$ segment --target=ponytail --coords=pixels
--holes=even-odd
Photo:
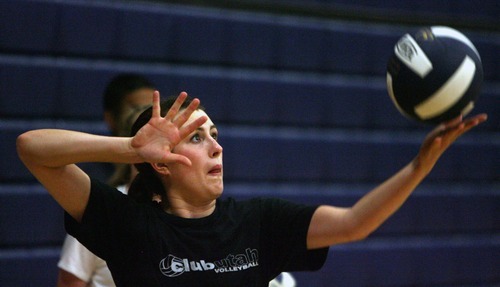
[[[168,203],[165,190],[163,185],[160,179],[156,175],[152,167],[147,163],[140,164],[136,164],[136,168],[140,171],[135,177],[130,186],[128,191],[128,195],[136,201],[140,203],[149,203],[163,209],[167,207]],[[152,199],[160,197],[162,200],[160,204]]]

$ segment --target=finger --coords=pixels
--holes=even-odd
[[[486,121],[487,119],[487,114],[483,113],[484,114],[479,114],[465,120],[466,126],[475,126],[481,123]]]
[[[178,154],[173,153],[169,153],[165,158],[165,163],[177,163],[182,164],[186,166],[191,166],[192,164],[190,160],[186,157]]]
[[[463,117],[460,113],[460,115],[451,120],[444,123],[444,125],[445,129],[449,129],[457,126],[463,121]]]
[[[487,114],[480,114],[464,120],[462,124],[463,126],[460,130],[460,135],[466,132],[483,122],[487,120]]]
[[[208,119],[208,117],[206,116],[202,116],[185,126],[179,129],[181,139],[182,138],[184,138],[190,134],[194,131],[199,127],[205,123]]]
[[[191,101],[191,102],[188,106],[188,107],[183,110],[173,121],[173,123],[179,127],[181,127],[190,117],[194,111],[198,109],[200,103],[199,99],[196,98]]]
[[[456,131],[456,130],[463,122],[463,117],[464,116],[460,115],[448,121],[442,123],[435,128],[432,133],[433,134],[437,137],[442,137],[446,136],[450,134],[450,132]]]
[[[477,126],[481,123],[487,120],[487,115],[485,114],[482,114],[475,116],[464,121],[463,126],[464,126],[462,130],[461,131],[460,136],[473,128]]]
[[[468,119],[459,124],[459,125],[448,130],[446,134],[443,135],[444,139],[443,141],[444,141],[449,145],[453,143],[455,141],[461,136],[470,130],[486,120],[487,118],[486,114],[481,114]]]
[[[171,120],[173,121],[178,113],[182,105],[186,99],[187,97],[187,93],[185,92],[181,92],[174,103],[166,114],[165,119]]]
[[[161,112],[160,107],[160,95],[158,91],[154,91],[153,96],[152,113],[152,117],[160,117]]]

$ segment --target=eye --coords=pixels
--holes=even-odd
[[[212,132],[214,133],[211,133],[212,138],[215,140],[219,139],[218,138],[218,133],[216,132]]]
[[[199,134],[198,133],[194,134],[191,138],[190,141],[194,143],[198,143],[201,142],[201,138]]]

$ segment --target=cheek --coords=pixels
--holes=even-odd
[[[173,151],[174,153],[187,157],[191,162],[191,166],[189,167],[183,165],[183,167],[190,169],[199,165],[199,162],[201,158],[202,158],[199,150],[186,148],[183,146],[177,146]]]
[[[188,148],[183,144],[182,143],[178,145],[172,150],[173,153],[184,156],[190,159],[190,160],[196,156],[196,151],[192,149]]]

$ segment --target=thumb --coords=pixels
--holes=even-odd
[[[163,162],[168,163],[178,163],[189,167],[190,166],[192,165],[191,161],[185,156],[173,153],[169,153],[165,158]]]

